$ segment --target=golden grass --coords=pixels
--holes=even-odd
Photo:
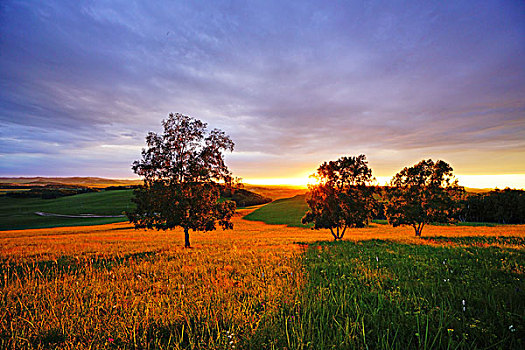
[[[134,253],[148,251],[159,251],[178,252],[183,251],[183,232],[180,228],[170,231],[135,230],[129,222],[103,225],[4,231],[0,231],[0,258],[5,259],[24,257],[54,258],[62,255],[128,253]],[[206,233],[198,232],[191,232],[190,237],[193,249],[198,250],[250,250],[298,252],[299,244],[321,240],[332,240],[328,230],[315,230],[277,225],[270,225],[260,222],[241,220],[243,216],[255,209],[239,209],[233,218],[234,229],[226,231],[219,230]],[[473,236],[508,236],[525,237],[525,225],[505,225],[492,227],[446,226],[426,226],[423,231],[423,237],[441,236],[450,237]],[[348,229],[343,240],[387,239],[418,244],[445,244],[416,238],[411,227],[400,227],[394,228],[388,225],[378,225],[374,224],[366,228]]]
[[[239,210],[233,219],[234,230],[204,233],[190,232],[193,249],[183,249],[183,231],[155,231],[135,230],[128,222],[107,225],[0,232],[0,257],[3,261],[0,309],[0,347],[40,347],[79,348],[121,346],[226,348],[241,339],[245,339],[272,320],[272,315],[294,307],[300,299],[298,295],[305,277],[298,257],[305,243],[332,239],[329,231],[288,227],[241,220],[251,209]],[[476,227],[430,226],[423,231],[423,236],[512,236],[525,237],[525,226]],[[447,244],[415,238],[412,228],[395,228],[385,225],[375,225],[369,228],[348,230],[344,240],[388,239],[417,244]],[[59,263],[64,256],[68,258],[66,267]]]

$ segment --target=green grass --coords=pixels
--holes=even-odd
[[[505,224],[494,223],[486,222],[457,222],[453,224],[457,226],[467,226],[478,227],[476,226],[491,227],[504,226]]]
[[[375,219],[371,221],[374,223],[380,225],[388,225],[388,220],[382,219]]]
[[[410,245],[386,241],[374,240],[362,242],[322,242],[310,245],[304,257],[304,264],[309,277],[300,307],[295,309],[295,317],[288,319],[286,325],[291,335],[293,348],[340,349],[344,348],[375,349],[417,348],[422,349],[467,349],[476,348],[523,349],[525,345],[525,281],[523,277],[525,270],[525,250],[508,251],[500,248],[460,247],[447,248],[423,245]]]
[[[452,237],[447,237],[439,236],[437,237],[422,237],[422,239],[440,242],[447,243],[449,242],[454,243],[468,245],[498,244],[510,245],[514,245],[525,246],[525,237],[503,236],[474,236]]]
[[[244,219],[254,221],[261,221],[270,224],[281,224],[296,227],[309,227],[311,226],[301,224],[301,219],[307,211],[308,207],[305,199],[305,195],[298,195],[290,198],[280,199],[272,202],[260,208],[245,216]]]
[[[69,215],[87,214],[110,215],[121,215],[125,211],[132,209],[133,203],[131,202],[132,190],[117,190],[115,191],[105,191],[75,195],[54,199],[26,198],[13,198],[4,196],[0,197],[0,230],[56,227],[63,226],[92,225],[126,221],[126,218],[78,218],[44,217],[33,214],[38,211],[50,213]]]

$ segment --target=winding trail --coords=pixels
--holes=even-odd
[[[47,217],[56,217],[77,218],[116,218],[125,217],[125,215],[106,215],[86,214],[70,215],[60,214],[41,212],[35,212],[36,215]]]

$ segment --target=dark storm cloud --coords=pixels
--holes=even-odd
[[[75,171],[84,175],[131,176],[128,165],[138,156],[146,131],[160,129],[160,122],[170,111],[193,115],[227,131],[236,142],[238,153],[228,157],[235,171],[246,177],[263,177],[260,172],[291,173],[343,154],[367,153],[385,175],[410,161],[433,155],[456,160],[468,159],[469,172],[525,172],[525,128],[525,5],[514,1],[468,1],[432,3],[380,1],[357,2],[223,2],[47,1],[40,3],[8,1],[0,5],[0,146],[1,174],[8,175],[40,174],[45,163],[59,175]],[[483,151],[510,154],[487,165]]]

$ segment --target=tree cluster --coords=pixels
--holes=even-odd
[[[467,197],[463,204],[463,207],[458,217],[461,221],[478,222],[489,222],[507,224],[525,224],[525,191],[507,188],[503,190],[496,190],[486,193],[474,194]]]
[[[318,182],[309,186],[307,201],[309,209],[302,219],[302,223],[313,223],[313,229],[329,229],[335,240],[341,240],[349,227],[365,227],[377,214],[386,217],[393,226],[408,225],[414,228],[416,236],[420,236],[425,225],[436,222],[447,223],[459,218],[474,221],[502,221],[506,223],[524,223],[525,199],[524,192],[512,190],[496,191],[483,195],[471,196],[465,199],[465,192],[454,177],[452,167],[444,161],[423,160],[411,167],[404,168],[392,178],[389,186],[382,188],[373,185],[374,179],[364,154],[356,157],[342,157],[335,161],[323,162],[313,176]],[[214,129],[208,132],[206,123],[181,114],[171,114],[163,122],[164,134],[149,133],[146,138],[147,148],[142,150],[142,159],[133,162],[132,170],[144,179],[144,185],[134,190],[135,211],[128,213],[129,220],[138,228],[170,229],[179,226],[184,229],[186,247],[190,246],[189,231],[214,231],[217,224],[224,229],[232,229],[231,219],[237,205],[242,206],[266,203],[269,199],[244,190],[239,186],[231,184],[235,182],[225,163],[223,152],[233,151],[234,143],[222,130]]]
[[[414,228],[416,236],[420,236],[425,225],[432,222],[451,222],[460,210],[459,204],[465,190],[454,179],[451,166],[443,161],[424,160],[413,166],[405,168],[393,177],[388,187],[382,189],[372,185],[373,178],[364,154],[357,157],[343,157],[338,160],[322,164],[314,175],[319,183],[309,186],[307,202],[310,209],[302,219],[302,223],[314,222],[314,229],[329,228],[335,240],[342,239],[347,227],[365,227],[373,216],[384,215],[393,226],[408,225]]]
[[[13,187],[3,186],[3,188],[23,189],[26,191],[9,191],[2,195],[13,198],[32,198],[53,199],[85,193],[98,192],[98,190],[93,188],[79,186],[69,185],[46,185],[44,186],[21,186]]]

